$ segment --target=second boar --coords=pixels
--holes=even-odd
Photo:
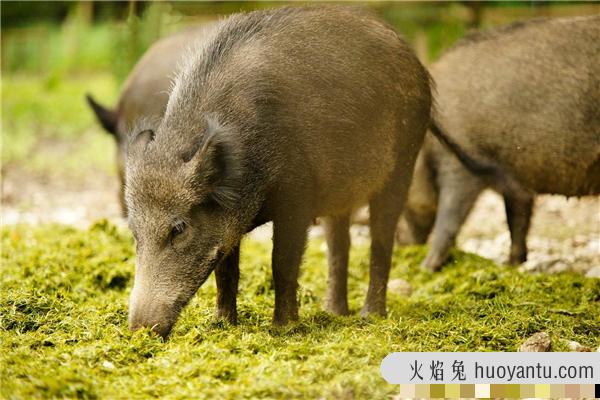
[[[116,161],[120,187],[119,199],[123,216],[127,213],[124,197],[124,170],[126,154],[126,147],[129,141],[128,133],[134,123],[141,118],[160,119],[164,114],[168,99],[168,95],[178,64],[180,64],[187,49],[207,36],[213,25],[208,24],[186,29],[161,39],[152,45],[137,63],[125,81],[116,107],[112,109],[99,104],[91,95],[87,95],[87,101],[103,128],[114,137],[117,147]]]
[[[539,193],[561,194],[569,197],[600,194],[600,16],[532,20],[463,39],[430,68],[437,85],[437,120],[451,138],[476,159],[492,167],[494,174],[473,174],[444,146],[428,133],[419,157],[404,216],[414,242],[424,243],[431,231],[431,248],[422,265],[428,269],[436,270],[445,262],[449,250],[480,192],[488,186],[503,194],[511,238],[510,263],[520,263],[526,260],[527,252],[526,241],[535,195]]]

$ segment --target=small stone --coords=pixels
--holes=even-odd
[[[596,266],[587,271],[586,275],[585,276],[589,278],[600,278],[600,266]]]
[[[388,290],[393,293],[399,294],[407,297],[412,294],[412,287],[410,283],[405,280],[401,279],[391,279],[388,284]]]
[[[103,360],[102,366],[106,369],[112,370],[116,368],[115,367],[113,363],[109,361],[105,360],[104,362]]]
[[[582,345],[579,343],[575,341],[567,341],[567,345],[570,351],[575,352],[591,352],[594,350],[593,349],[587,346]]]
[[[533,335],[524,342],[519,348],[518,352],[549,352],[551,345],[551,340],[548,334],[544,332],[538,332]]]

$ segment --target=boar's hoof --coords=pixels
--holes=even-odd
[[[429,252],[426,257],[421,264],[421,268],[426,271],[433,272],[435,272],[439,270],[443,264],[445,260],[445,258],[443,258],[438,255],[431,252]]]
[[[349,311],[348,306],[347,304],[331,302],[327,302],[325,308],[326,311],[334,315],[341,316],[346,316],[350,314]]]
[[[512,254],[511,252],[509,259],[509,264],[512,265],[518,265],[524,263],[527,259],[526,253]]]
[[[366,304],[364,304],[366,305],[362,308],[360,313],[361,317],[365,318],[372,315],[384,317],[388,314],[387,313],[385,307],[386,306],[373,306]]]
[[[298,321],[298,313],[297,311],[295,312],[276,312],[273,319],[273,325],[276,326],[284,326],[292,322]]]
[[[237,325],[237,314],[236,312],[232,312],[228,310],[217,309],[216,315],[216,319],[219,320],[226,321],[230,324],[233,325]]]

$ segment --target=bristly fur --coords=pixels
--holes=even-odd
[[[177,62],[176,69],[169,75],[170,83],[168,90],[169,97],[176,91],[177,83],[184,79],[183,75],[198,58],[201,53],[202,55],[207,45],[212,42],[212,41],[219,30],[220,23],[224,20],[221,20],[213,26],[212,24],[209,28],[203,30],[202,35],[202,40],[195,40],[184,48],[182,55]]]
[[[470,31],[447,50],[448,52],[460,47],[466,46],[485,41],[494,39],[527,27],[533,24],[546,22],[550,19],[546,17],[538,17],[540,18],[535,18],[524,21],[516,21],[507,25],[488,29],[474,30]]]
[[[497,39],[510,34],[515,33],[521,30],[530,28],[534,25],[539,25],[550,22],[564,20],[572,20],[575,18],[588,18],[591,16],[582,16],[580,17],[569,17],[559,18],[539,17],[521,21],[516,21],[506,25],[489,29],[474,30],[469,32],[449,48],[445,52],[450,52],[458,48],[471,45],[489,40]]]

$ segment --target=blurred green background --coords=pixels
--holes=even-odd
[[[88,2],[2,2],[1,64],[2,72],[2,173],[26,174],[24,180],[31,174],[49,179],[59,177],[75,183],[88,179],[96,173],[114,175],[114,146],[110,136],[102,134],[84,100],[84,93],[89,92],[105,105],[113,106],[118,98],[120,85],[143,52],[158,38],[189,25],[207,22],[234,12],[283,5],[285,2],[109,2],[92,1]],[[600,12],[599,3],[501,2],[376,2],[359,3],[374,10],[393,25],[412,43],[423,62],[427,64],[470,29],[479,27],[483,29],[517,20],[540,16],[580,15]]]

